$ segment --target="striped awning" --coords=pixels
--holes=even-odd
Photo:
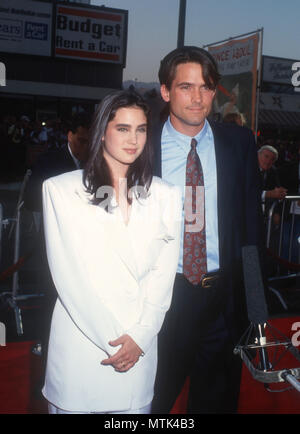
[[[258,120],[260,125],[265,125],[281,127],[300,127],[300,112],[285,111],[277,110],[259,110]]]

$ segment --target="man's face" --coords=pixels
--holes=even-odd
[[[214,96],[216,91],[208,88],[203,78],[202,67],[199,63],[189,63],[179,64],[176,68],[176,73],[170,89],[167,89],[165,85],[161,85],[161,93],[162,97],[165,101],[170,103],[170,116],[171,122],[174,128],[181,133],[192,137],[199,133],[203,126],[206,118],[210,112]]]
[[[68,132],[68,142],[70,146],[71,150],[73,154],[79,161],[83,163],[85,162],[87,158],[88,146],[88,129],[81,126],[77,128],[75,134],[71,131]]]
[[[274,153],[269,150],[266,149],[258,153],[258,160],[260,168],[265,171],[270,169],[274,163],[276,159],[276,157]]]

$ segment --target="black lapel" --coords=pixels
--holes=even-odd
[[[214,138],[216,161],[217,183],[217,200],[218,222],[219,248],[220,260],[220,266],[222,266],[222,261],[226,236],[226,222],[228,221],[227,214],[229,194],[232,187],[230,184],[232,179],[231,174],[232,169],[231,154],[231,147],[226,145],[226,140],[224,137],[224,132],[221,125],[216,123],[210,122]]]
[[[63,163],[65,166],[66,170],[70,170],[70,171],[78,169],[72,157],[68,148],[67,147],[63,149],[64,158],[64,162]]]

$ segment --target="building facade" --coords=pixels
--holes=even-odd
[[[32,119],[43,120],[59,117],[66,118],[79,111],[93,111],[95,105],[109,92],[122,87],[123,75],[126,59],[128,11],[124,10],[90,6],[90,1],[66,2],[43,0],[2,0],[0,7],[0,60],[6,69],[6,85],[0,87],[0,115],[13,114],[18,117],[25,114]]]

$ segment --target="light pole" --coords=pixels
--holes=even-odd
[[[186,7],[186,0],[180,0],[179,11],[178,33],[177,46],[178,48],[184,46],[185,27]]]

